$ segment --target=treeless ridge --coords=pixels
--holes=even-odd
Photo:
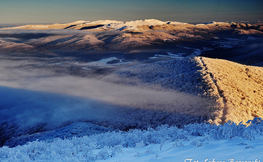
[[[215,97],[218,103],[220,103],[223,108],[221,112],[222,117],[221,118],[223,123],[228,121],[232,121],[236,123],[245,122],[251,120],[255,117],[259,117],[263,118],[263,68],[261,67],[248,66],[221,59],[214,59],[202,57],[198,57],[200,63],[204,68],[202,72],[208,74],[203,76],[206,77],[209,75],[210,78],[206,79],[207,84],[214,85],[214,90],[207,92],[211,94],[210,95]]]

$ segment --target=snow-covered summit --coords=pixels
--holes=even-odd
[[[127,30],[138,30],[142,31],[153,30],[180,30],[182,31],[194,28],[224,30],[235,28],[260,29],[258,31],[262,31],[261,25],[257,25],[229,22],[220,22],[212,21],[212,22],[196,24],[196,25],[192,24],[174,21],[163,21],[155,19],[146,19],[142,20],[129,21],[107,20],[101,20],[89,21],[81,20],[69,23],[62,24],[58,23],[52,24],[35,24],[19,26],[15,27],[3,28],[1,29],[19,29],[38,30],[42,30],[65,29],[86,30],[99,31],[103,31],[116,30],[120,31]],[[260,33],[262,32],[255,32]]]
[[[120,30],[127,29],[135,29],[138,27],[136,26],[150,25],[148,26],[155,25],[174,24],[186,24],[188,23],[184,23],[173,21],[175,22],[169,21],[162,21],[155,19],[144,19],[146,20],[127,21],[107,20],[103,20],[89,21],[81,20],[69,23],[63,24],[55,23],[57,24],[51,24],[45,25],[41,24],[31,25],[26,25],[8,28],[5,29],[33,29],[38,30],[57,29],[81,29],[84,27],[89,27],[93,29],[97,28],[108,29]]]
[[[200,23],[195,25],[201,27],[204,26],[229,26],[232,24],[228,22],[220,22],[213,21],[206,23]]]

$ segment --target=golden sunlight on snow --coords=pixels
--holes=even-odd
[[[238,124],[242,121],[246,122],[253,119],[255,117],[263,117],[263,68],[261,67],[248,66],[240,64],[225,60],[207,58],[203,57],[199,57],[201,63],[204,68],[205,73],[204,77],[208,77],[207,84],[209,84],[213,87],[213,91],[208,92],[213,96],[217,96],[217,102],[221,103],[223,107],[221,115],[222,115],[223,123],[230,120]]]

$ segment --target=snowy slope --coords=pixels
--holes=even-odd
[[[243,161],[248,160],[263,160],[262,150],[263,148],[263,125],[261,119],[255,119],[249,127],[242,125],[228,124],[217,126],[213,126],[209,124],[194,124],[188,125],[181,129],[174,127],[170,127],[166,125],[161,126],[156,129],[140,130],[131,130],[127,132],[108,132],[95,135],[64,139],[55,139],[47,141],[36,141],[12,148],[4,147],[0,148],[0,160],[3,161],[101,161],[153,161],[170,162],[174,161],[179,162],[191,159],[197,161],[213,160],[224,161],[231,161],[231,159]]]
[[[238,125],[245,113],[250,116],[243,121],[257,117],[262,117],[261,101],[262,97],[262,69],[239,65],[230,62],[208,59],[198,59],[190,57],[201,55],[205,52],[215,57],[226,56],[238,61],[253,64],[262,62],[262,27],[245,24],[224,23],[216,22],[198,25],[176,22],[162,21],[154,19],[148,19],[127,22],[111,20],[85,21],[83,20],[65,24],[37,25],[28,25],[0,30],[0,48],[1,52],[0,67],[0,146],[0,161],[133,161],[187,161],[209,161],[213,162],[226,161],[263,161],[263,128],[262,121],[256,118],[250,126]],[[241,114],[235,124],[211,125],[203,122],[208,120],[212,123],[224,123],[228,118],[228,110],[224,110],[221,105],[209,99],[217,100],[218,96],[225,99],[225,106],[235,102],[249,105],[232,112],[233,116]],[[251,81],[244,87],[235,83],[237,77],[233,74],[239,74],[242,79]],[[229,81],[230,89],[224,89],[222,79],[228,80],[230,76],[233,80]],[[152,50],[150,54],[140,53],[145,50]],[[228,73],[221,66],[230,66]],[[239,34],[255,34],[250,36],[244,36]],[[255,107],[259,107],[257,111],[253,111]],[[227,94],[237,94],[233,97]],[[164,50],[156,51],[159,47]]]
[[[179,60],[177,59],[165,61],[161,61],[149,64],[142,64],[122,69],[115,72],[115,77],[106,77],[109,81],[126,84],[132,84],[134,85],[143,84],[155,86],[159,85],[167,89],[172,89],[189,93],[199,96],[209,97],[210,99],[214,99],[219,105],[219,110],[213,113],[214,119],[213,123],[223,123],[230,120],[238,124],[242,121],[244,122],[251,120],[255,117],[263,117],[262,92],[263,84],[262,86],[263,68],[261,67],[248,66],[221,59],[214,59],[203,57],[196,57],[191,59],[187,58]],[[127,81],[124,79],[129,78]]]

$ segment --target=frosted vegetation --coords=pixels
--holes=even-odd
[[[262,53],[263,46],[262,42],[263,26],[259,24],[213,22],[205,24],[191,24],[175,22],[164,22],[154,19],[125,22],[108,20],[92,21],[81,21],[65,24],[37,25],[28,25],[10,28],[0,29],[0,161],[106,161],[183,161],[187,158],[200,158],[194,160],[205,161],[201,158],[229,158],[216,160],[226,161],[232,158],[245,158],[240,160],[253,160],[262,158],[263,140],[262,105],[262,67],[254,67],[245,65],[263,66]],[[205,57],[220,58],[222,59],[213,59]]]
[[[202,123],[203,124],[190,124],[183,127],[185,128],[170,127],[167,125],[160,126],[155,129],[149,128],[146,130],[142,130],[134,129],[127,132],[121,131],[112,131],[88,136],[68,138],[65,135],[64,139],[57,138],[46,140],[30,142],[25,145],[9,148],[5,146],[0,149],[0,160],[3,161],[89,161],[104,160],[122,154],[122,150],[126,148],[138,148],[145,147],[149,145],[158,144],[160,149],[156,150],[150,150],[157,159],[158,155],[158,151],[160,151],[165,143],[173,143],[173,147],[184,147],[186,141],[196,147],[201,147],[208,144],[212,141],[224,140],[241,139],[255,140],[263,135],[263,124],[261,119],[256,118],[252,121],[248,121],[251,125],[247,127],[241,123],[237,125],[233,123],[229,123],[219,126]],[[137,152],[137,155],[144,153]]]

